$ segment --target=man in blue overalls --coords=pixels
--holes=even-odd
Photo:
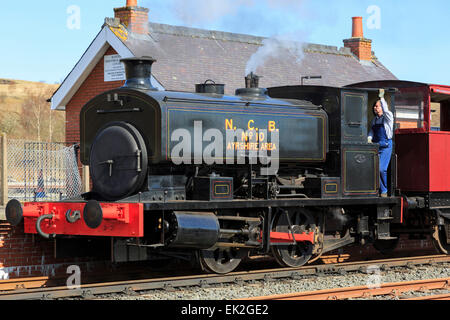
[[[384,98],[385,91],[382,88],[379,95],[380,99],[374,105],[373,110],[375,117],[372,122],[371,129],[368,136],[368,142],[379,143],[380,175],[380,191],[381,197],[387,197],[388,189],[387,190],[388,185],[387,172],[390,162],[392,154],[393,144],[392,145],[394,117],[393,113],[389,111],[387,102]]]

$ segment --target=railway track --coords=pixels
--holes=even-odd
[[[204,287],[212,285],[231,283],[240,283],[258,280],[272,281],[280,279],[300,279],[305,276],[325,274],[344,274],[348,272],[356,271],[367,273],[367,268],[376,265],[382,270],[397,267],[413,267],[419,265],[431,265],[450,262],[450,257],[445,255],[434,255],[430,256],[401,258],[360,262],[352,262],[322,265],[306,266],[289,270],[285,268],[264,270],[235,272],[227,275],[205,274],[201,275],[170,277],[163,277],[141,280],[88,284],[82,285],[72,290],[65,286],[36,288],[27,283],[20,285],[16,282],[8,282],[9,287],[0,280],[0,300],[23,300],[73,298],[80,297],[86,299],[91,299],[98,295],[111,294],[135,294],[139,292],[160,289],[170,290],[178,288],[197,286]],[[33,280],[35,285],[39,285],[39,280]],[[1,287],[2,283],[6,286]]]
[[[50,277],[33,277],[29,278],[21,278],[5,280],[0,281],[0,292],[14,290],[21,290],[39,288],[44,286],[48,286],[51,279]]]
[[[417,291],[422,292],[441,289],[446,290],[450,290],[450,278],[444,278],[442,279],[433,279],[383,284],[378,288],[369,288],[365,286],[332,289],[330,290],[323,290],[303,292],[281,295],[258,297],[252,298],[247,300],[336,300],[362,298],[372,298],[378,296],[390,296],[400,298],[404,293]],[[450,298],[450,294],[443,294],[445,295],[425,296],[426,297],[411,298],[411,300],[437,300],[439,299],[446,300]]]
[[[446,293],[446,294],[433,295],[429,296],[425,296],[410,298],[404,300],[422,300],[422,301],[426,300],[441,301],[446,300],[450,300],[450,293]]]

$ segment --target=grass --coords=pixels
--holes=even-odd
[[[60,111],[50,111],[50,105],[47,101],[57,89],[59,85],[20,80],[0,79],[0,132],[5,132],[10,139],[19,139],[36,140],[38,135],[37,132],[37,123],[40,124],[41,141],[56,141],[61,142],[65,140],[65,113]],[[35,113],[36,105],[41,106],[41,112]],[[52,136],[50,139],[50,117],[52,120]]]

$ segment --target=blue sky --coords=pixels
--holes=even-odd
[[[378,58],[400,79],[450,85],[450,41],[449,37],[450,1],[446,0],[419,1],[415,0],[205,0],[138,0],[139,5],[149,8],[150,21],[154,22],[203,28],[262,36],[285,35],[300,41],[343,47],[342,40],[351,37],[351,16],[360,16],[364,18],[365,37],[373,40],[373,49]],[[33,0],[19,1],[3,1],[0,16],[4,27],[0,30],[1,40],[0,78],[5,78],[55,83],[64,79],[100,30],[105,17],[114,16],[113,8],[123,6],[127,0]]]

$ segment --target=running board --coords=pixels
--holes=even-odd
[[[322,253],[326,253],[337,249],[345,246],[349,244],[351,244],[355,242],[355,238],[350,236],[348,233],[344,238],[339,239],[335,240],[325,240],[324,244],[324,248]]]

